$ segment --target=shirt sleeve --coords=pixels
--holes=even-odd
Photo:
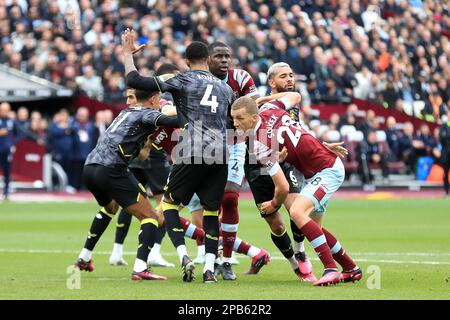
[[[253,79],[249,73],[247,71],[243,70],[242,71],[244,75],[242,84],[241,91],[243,95],[252,97],[253,96],[259,94]]]
[[[289,110],[293,108],[294,106],[289,103],[289,99],[286,96],[282,97],[283,98],[276,100],[278,101],[284,105],[284,109],[288,111]]]
[[[156,127],[160,126],[164,126],[172,128],[177,128],[179,127],[178,120],[177,116],[167,116],[163,114],[162,113],[152,109],[148,109],[144,114],[142,120],[143,124],[150,124],[155,126]]]
[[[144,77],[140,75],[137,71],[133,71],[129,73],[128,74],[126,78],[127,86],[135,89],[147,91],[152,92],[157,91],[161,91],[160,85],[159,84],[155,77]]]
[[[155,126],[163,126],[171,128],[179,128],[179,124],[178,117],[175,115],[171,116],[167,116],[163,114],[161,114],[156,120]]]

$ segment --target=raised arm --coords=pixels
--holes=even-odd
[[[160,85],[158,83],[155,77],[142,77],[138,72],[134,64],[133,54],[136,50],[135,44],[136,36],[134,30],[127,29],[121,36],[123,53],[124,53],[124,60],[126,80],[128,86],[136,89],[148,91],[161,91]]]

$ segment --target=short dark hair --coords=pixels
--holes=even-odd
[[[203,42],[197,41],[193,41],[186,49],[185,55],[186,59],[190,60],[191,61],[200,61],[205,60],[207,59],[209,55],[208,53],[208,49],[207,45]]]
[[[178,72],[179,70],[177,66],[171,63],[163,63],[155,72],[155,76],[159,76],[164,74],[168,74]]]
[[[151,92],[143,90],[135,89],[135,94],[137,102],[138,101],[145,101],[149,99],[155,95],[159,93],[159,91],[155,91]]]
[[[230,48],[225,43],[218,41],[216,41],[212,43],[208,46],[208,52],[210,56],[214,50],[214,49],[219,47],[222,48],[222,47],[225,48]]]

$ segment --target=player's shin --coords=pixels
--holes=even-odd
[[[287,230],[285,230],[279,235],[275,234],[272,230],[271,234],[271,238],[273,242],[286,259],[288,260],[290,264],[292,269],[295,270],[298,268],[298,264],[296,258],[295,260],[294,251],[291,244],[291,240],[287,232]]]
[[[164,202],[162,202],[163,211],[166,225],[166,229],[169,236],[174,246],[177,250],[180,262],[182,262],[184,256],[187,256],[187,252],[184,239],[184,231],[181,224],[180,219],[178,208],[178,205],[171,204]]]
[[[232,256],[233,247],[235,241],[238,228],[239,219],[238,208],[238,203],[239,193],[230,191],[225,191],[223,198],[222,205],[223,210],[222,217],[221,226],[223,241],[223,262],[229,262]]]
[[[326,238],[328,245],[331,249],[331,254],[332,252],[333,257],[342,267],[344,271],[351,271],[355,269],[356,268],[356,264],[354,262],[346,252],[339,242],[334,236],[334,235],[324,228],[322,228],[322,230]]]
[[[327,243],[325,236],[320,227],[317,223],[312,220],[310,220],[300,228],[303,233],[310,242],[317,254],[324,266],[325,270],[332,269],[337,269],[337,267],[332,256],[331,251]]]
[[[150,252],[152,246],[154,245],[156,234],[158,231],[158,221],[153,218],[146,218],[141,221],[141,226],[138,238],[139,242],[136,259],[133,271],[138,272],[143,271],[147,269],[147,259]]]
[[[94,248],[101,236],[108,226],[111,220],[114,215],[113,213],[108,213],[105,208],[102,208],[96,215],[92,223],[85,243],[84,248],[80,254],[79,258],[81,258],[85,261],[91,260],[91,252]]]
[[[208,270],[214,272],[214,264],[218,247],[219,234],[219,230],[218,211],[209,211],[205,210],[204,215],[203,224],[205,232],[205,260],[204,273]]]
[[[132,218],[132,215],[128,214],[123,208],[118,216],[116,228],[115,238],[115,242],[113,247],[112,256],[117,261],[121,259],[123,255],[123,244],[126,237],[128,233]]]
[[[293,236],[294,244],[294,252],[303,252],[305,251],[304,244],[304,240],[305,236],[297,226],[294,221],[290,220],[290,225]]]

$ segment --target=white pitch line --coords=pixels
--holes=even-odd
[[[450,265],[450,262],[442,261],[428,261],[406,260],[390,260],[382,259],[362,258],[358,258],[356,262],[371,262],[393,264],[414,264],[437,265]],[[67,250],[54,250],[32,249],[4,249],[0,248],[0,253],[13,253],[48,254],[73,254],[75,255],[79,253],[79,251]],[[109,255],[112,253],[109,251],[94,251],[94,255]],[[271,259],[276,260],[284,260],[285,258],[281,256],[272,256],[271,254]],[[124,252],[124,255],[133,256],[137,253],[133,252]],[[176,256],[176,253],[162,253],[166,256]],[[380,255],[384,255],[384,253],[378,253],[372,252],[365,254],[372,255],[378,254]],[[315,257],[309,258],[314,261],[319,261],[319,259]],[[436,253],[437,257],[441,255]],[[447,254],[442,254],[443,256],[447,256]]]

